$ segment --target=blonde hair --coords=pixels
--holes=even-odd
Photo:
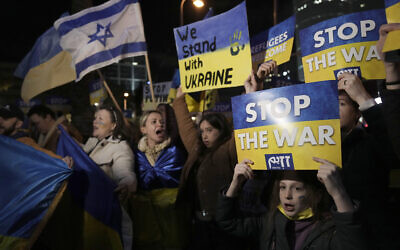
[[[156,110],[150,110],[145,112],[144,112],[140,118],[139,123],[140,127],[145,127],[146,123],[146,122],[148,118],[151,113],[157,113],[161,115],[162,118],[162,116],[161,112],[160,112]]]

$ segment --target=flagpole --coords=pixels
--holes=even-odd
[[[121,113],[123,113],[120,107],[115,98],[103,76],[103,75],[99,69],[96,70],[100,77],[102,82],[103,82],[103,84],[111,98],[114,103],[114,104]]]
[[[150,91],[152,99],[152,102],[155,103],[155,99],[153,87],[152,82],[150,67],[149,62],[148,55],[146,52],[145,57],[146,66],[147,70],[150,84]]]
[[[97,71],[100,77],[102,82],[108,93],[112,99],[113,102],[116,107],[121,113],[126,126],[130,127],[130,123],[129,122],[123,113],[123,112],[115,98],[103,76],[103,75],[99,69],[95,70]]]
[[[205,89],[203,92],[203,110],[202,111],[204,112],[206,108],[207,93]]]

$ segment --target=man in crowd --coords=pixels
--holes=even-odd
[[[23,128],[24,123],[25,119],[24,113],[16,106],[14,105],[6,105],[1,108],[0,109],[0,134],[11,137],[15,139],[19,139],[18,138],[27,136],[27,135]]]
[[[65,116],[61,116],[56,119],[55,113],[49,108],[43,105],[34,105],[29,111],[27,115],[33,124],[40,133],[37,143],[42,147],[51,151],[55,153],[57,149],[57,145],[59,137],[58,125],[60,125],[74,138],[78,141],[82,143],[83,139],[79,131],[66,120]]]

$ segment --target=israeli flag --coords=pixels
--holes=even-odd
[[[86,9],[71,16],[64,17],[57,20],[54,24],[55,29],[58,31],[61,39],[60,44],[63,49],[71,53],[73,62],[74,62],[77,76],[76,81],[78,81],[86,74],[94,70],[108,65],[118,61],[121,59],[141,55],[145,55],[147,52],[140,6],[137,0],[111,0],[101,5]]]

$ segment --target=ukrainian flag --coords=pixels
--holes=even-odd
[[[109,177],[105,175],[102,171],[60,126],[61,133],[56,154],[63,156],[68,155],[72,157],[74,161],[74,170],[71,176],[65,193],[58,207],[41,236],[40,243],[42,248],[59,250],[83,249],[91,250],[98,249],[123,249],[123,244],[121,234],[121,207],[117,196],[113,190],[117,187]]]
[[[53,26],[38,38],[30,52],[25,57],[17,67],[14,73],[15,76],[24,79],[21,90],[21,96],[24,101],[28,103],[30,99],[39,94],[48,90],[72,81],[76,79],[75,69],[72,63],[72,58],[70,53],[66,51],[63,51],[60,45],[60,37],[54,27]],[[68,14],[66,13],[61,16],[65,16]]]
[[[66,186],[66,181],[72,172],[62,160],[51,157],[48,155],[11,138],[0,135],[0,245],[0,249],[29,249],[34,243],[51,216],[61,198]]]

